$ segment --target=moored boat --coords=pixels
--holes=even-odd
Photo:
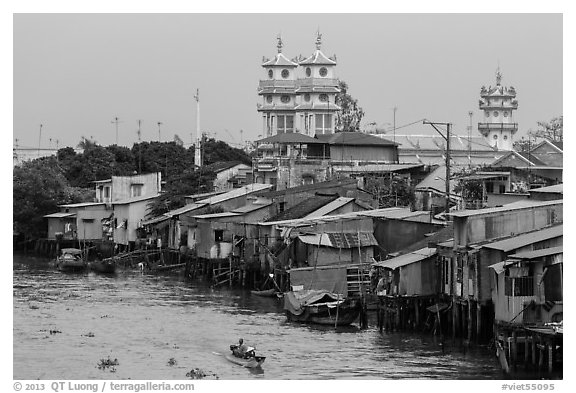
[[[284,297],[284,307],[289,321],[337,326],[347,326],[354,322],[359,316],[361,309],[361,303],[359,299],[349,298],[344,298],[340,295],[323,290],[302,290],[287,292]]]
[[[266,290],[253,290],[252,289],[251,294],[258,296],[267,297],[275,297],[280,292],[274,288]]]
[[[93,261],[89,264],[91,269],[99,273],[105,273],[110,274],[115,272],[116,266],[114,260],[110,258],[105,258],[107,259]]]
[[[81,249],[71,248],[65,248],[61,250],[61,254],[57,257],[56,262],[56,268],[61,271],[68,272],[73,272],[84,271],[87,266],[87,262],[83,258]]]

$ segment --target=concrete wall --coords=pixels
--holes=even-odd
[[[235,166],[222,171],[217,174],[216,178],[213,183],[214,191],[223,191],[231,189],[229,186],[228,180],[238,175],[239,171],[244,170],[251,170],[251,167],[245,164],[239,164]]]
[[[525,200],[529,198],[529,194],[515,194],[511,193],[509,194],[495,194],[489,193],[491,194],[487,194],[487,207],[495,207],[504,205],[522,200]]]
[[[48,229],[47,238],[54,240],[56,239],[55,233],[60,233],[64,234],[64,239],[72,239],[76,238],[77,231],[76,224],[76,217],[71,217],[69,218],[47,218],[48,224]],[[70,224],[69,228],[72,229],[68,232],[65,231],[66,224]]]
[[[99,240],[103,238],[102,228],[102,224],[101,220],[110,216],[112,212],[112,209],[107,209],[105,205],[98,205],[100,206],[87,207],[77,212],[78,239],[95,240]]]
[[[110,202],[119,201],[131,198],[136,196],[132,194],[132,185],[137,184],[142,184],[142,187],[140,196],[155,195],[159,193],[161,189],[161,172],[145,174],[130,176],[113,176],[111,180],[111,197],[110,200],[99,200],[99,192],[98,188],[101,186],[108,186],[110,183],[98,183],[96,187],[97,202]]]
[[[114,204],[114,214],[117,221],[117,226],[126,219],[127,221],[127,228],[114,228],[114,242],[118,244],[128,245],[130,242],[134,242],[136,240],[137,236],[136,230],[139,224],[148,212],[148,204],[150,200],[141,201],[124,204]]]

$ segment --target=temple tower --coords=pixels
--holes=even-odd
[[[263,62],[262,66],[265,72],[265,80],[260,80],[258,90],[258,95],[262,96],[262,103],[258,105],[258,111],[262,113],[262,120],[263,124],[262,135],[264,137],[275,135],[279,133],[294,132],[295,108],[296,104],[295,97],[296,73],[297,63],[289,59],[282,53],[283,45],[281,36],[278,36],[277,48],[278,52],[272,60],[263,57]]]
[[[498,67],[496,74],[496,86],[487,88],[483,86],[480,93],[479,107],[484,113],[485,122],[478,123],[478,130],[486,139],[489,145],[501,150],[513,150],[513,137],[518,129],[518,124],[514,122],[513,113],[518,107],[518,103],[516,99],[516,92],[513,86],[505,87],[501,85],[502,75]]]
[[[327,57],[321,50],[322,40],[322,36],[318,31],[316,39],[316,51],[309,57],[299,61],[302,77],[297,80],[296,89],[297,101],[298,105],[296,106],[298,126],[299,132],[312,136],[319,134],[331,134],[335,132],[336,116],[336,112],[341,109],[335,102],[336,94],[340,91],[338,87],[338,81],[334,75],[334,68],[336,65],[336,57]]]

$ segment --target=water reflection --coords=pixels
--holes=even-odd
[[[481,349],[465,352],[447,346],[444,351],[435,337],[395,333],[382,335],[374,327],[361,331],[357,326],[337,327],[301,324],[287,321],[279,299],[253,296],[247,291],[227,288],[213,289],[203,283],[187,281],[178,276],[142,274],[138,271],[119,271],[113,276],[92,273],[64,274],[50,267],[47,260],[15,255],[14,260],[13,306],[14,310],[14,379],[186,379],[185,374],[195,367],[217,375],[221,379],[241,379],[434,378],[451,379],[472,378],[500,379],[502,375],[492,354]],[[230,344],[235,342],[242,336],[261,355],[267,357],[262,369],[245,369],[224,359]],[[109,357],[120,361],[114,372],[97,368],[98,362]]]

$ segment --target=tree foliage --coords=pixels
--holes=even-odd
[[[563,142],[563,116],[559,116],[552,119],[548,122],[538,122],[539,129],[534,133],[534,136],[540,138],[547,139],[552,142]]]
[[[340,92],[336,94],[335,103],[341,107],[341,111],[337,112],[336,127],[337,132],[352,132],[360,130],[360,123],[364,115],[363,109],[358,104],[357,100],[347,93],[348,89],[348,84],[344,81],[339,81],[339,86]]]
[[[373,195],[378,202],[378,208],[384,208],[398,206],[412,206],[415,199],[414,190],[409,181],[409,180],[401,176],[392,174],[392,176],[380,177],[369,177],[366,181],[365,189]]]
[[[144,142],[134,145],[130,148],[114,145],[105,147],[90,139],[82,138],[78,146],[84,149],[82,153],[77,153],[71,146],[59,149],[56,156],[41,158],[15,166],[13,171],[14,223],[15,229],[31,236],[40,236],[47,228],[42,216],[59,211],[58,205],[84,201],[92,201],[94,197],[94,181],[108,179],[114,176],[128,176],[138,172],[142,173],[161,172],[165,181],[164,192],[153,207],[153,213],[159,214],[183,206],[185,202],[184,196],[197,193],[210,191],[215,174],[203,168],[198,170],[194,167],[194,147],[186,149],[179,141],[162,143],[158,142]],[[252,161],[244,151],[230,147],[225,142],[208,139],[203,146],[205,165],[220,161],[240,161],[248,164]]]
[[[43,236],[46,231],[46,225],[42,216],[59,211],[57,205],[88,201],[93,197],[93,190],[87,190],[70,186],[56,157],[43,157],[13,168],[13,216],[14,230],[25,233],[29,236],[36,237]]]

